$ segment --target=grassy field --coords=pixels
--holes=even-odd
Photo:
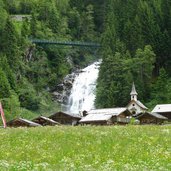
[[[35,171],[39,170],[46,171],[55,170],[98,171],[96,170],[109,171],[119,170],[128,171],[154,171],[171,171],[171,126],[130,126],[92,127],[88,126],[84,127],[66,127],[61,126],[59,127],[19,128],[11,129],[0,129],[0,171],[6,170],[17,171],[21,170],[24,171],[34,170]]]

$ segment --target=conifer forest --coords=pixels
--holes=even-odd
[[[85,67],[98,59],[102,59],[97,83],[95,104],[97,108],[115,107],[128,105],[130,90],[133,81],[135,83],[140,100],[151,109],[158,103],[171,103],[171,0],[67,0],[0,0],[0,97],[6,116],[7,120],[18,117],[32,118],[39,114],[48,114],[60,108],[60,104],[53,101],[51,93],[67,74],[71,73],[76,68],[81,68]],[[100,48],[96,49],[90,48],[73,47],[52,45],[41,45],[33,43],[32,40],[48,40],[66,42],[94,42],[100,44]]]

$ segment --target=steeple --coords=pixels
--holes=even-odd
[[[130,94],[131,96],[131,100],[133,100],[137,101],[137,97],[138,93],[136,91],[134,81],[132,85],[132,90]]]

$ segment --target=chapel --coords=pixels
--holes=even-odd
[[[132,114],[133,115],[140,113],[146,112],[148,109],[145,105],[138,100],[138,94],[136,90],[134,82],[133,81],[132,87],[131,94],[130,92],[131,99],[127,106],[128,109]]]

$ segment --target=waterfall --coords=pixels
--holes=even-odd
[[[73,83],[73,87],[72,87],[68,102],[68,112],[75,114],[77,114],[81,111],[85,110],[87,111],[96,107],[94,105],[95,97],[96,81],[97,81],[99,70],[99,68],[101,61],[97,61],[82,70],[75,79]]]

